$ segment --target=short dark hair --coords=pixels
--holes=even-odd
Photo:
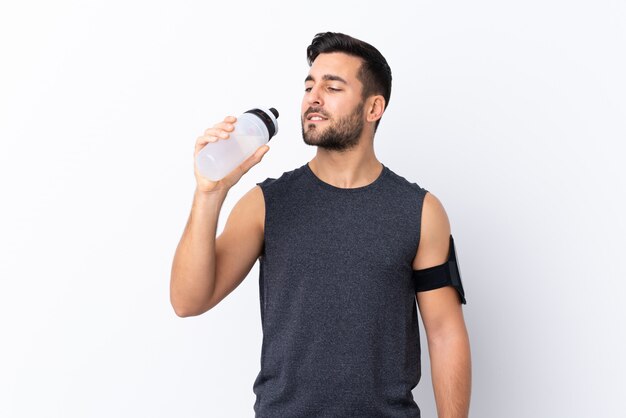
[[[361,58],[363,62],[359,71],[358,76],[363,85],[363,97],[364,99],[374,94],[381,94],[385,100],[385,109],[390,101],[392,78],[391,70],[386,60],[380,52],[373,46],[365,42],[342,33],[331,32],[317,33],[310,44],[307,48],[307,60],[310,67],[318,55],[324,53],[341,52]],[[377,126],[380,121],[380,118],[375,125]]]

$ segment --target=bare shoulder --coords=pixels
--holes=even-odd
[[[450,222],[442,202],[431,192],[427,192],[424,198],[422,213],[419,244],[417,252],[413,262],[413,269],[418,270],[423,269],[441,264],[446,261],[448,253],[449,239],[451,232]]]
[[[240,226],[259,228],[263,230],[264,226],[265,210],[264,196],[260,186],[256,185],[243,195],[235,205],[230,214],[225,228],[230,228]]]
[[[245,205],[256,206],[264,206],[264,201],[263,192],[260,186],[256,185],[247,192],[241,198],[238,203],[241,203]]]

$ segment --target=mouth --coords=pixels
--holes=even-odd
[[[328,119],[318,113],[311,113],[306,116],[306,120],[309,122],[315,123],[327,121]]]

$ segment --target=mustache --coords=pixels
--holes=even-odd
[[[304,116],[305,120],[307,116],[312,113],[317,113],[321,115],[326,118],[330,118],[329,115],[320,108],[318,107],[309,107],[309,108],[304,114]]]

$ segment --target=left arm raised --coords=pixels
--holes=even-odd
[[[416,296],[427,337],[430,357],[432,380],[439,418],[466,418],[469,413],[471,386],[471,363],[469,339],[464,320],[459,297],[456,289],[450,285],[432,290],[417,292]],[[450,225],[446,212],[439,200],[429,192],[424,198],[419,247],[413,263],[413,270],[419,270],[440,265],[448,260],[450,236]]]

